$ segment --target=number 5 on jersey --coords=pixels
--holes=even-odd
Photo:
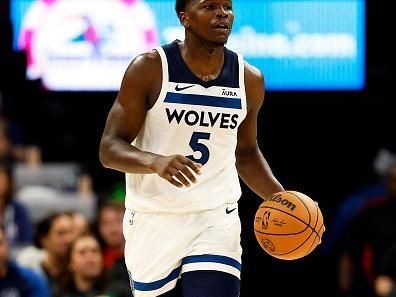
[[[202,156],[198,159],[193,156],[194,155],[185,156],[189,159],[202,165],[204,165],[208,162],[210,154],[208,147],[204,144],[199,142],[202,140],[209,140],[210,138],[210,133],[198,132],[194,132],[192,136],[189,144],[193,151],[196,152],[200,152]]]

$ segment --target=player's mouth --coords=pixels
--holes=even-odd
[[[230,31],[230,24],[226,22],[219,22],[221,23],[216,23],[213,27],[213,28],[216,32],[225,33],[229,33]]]

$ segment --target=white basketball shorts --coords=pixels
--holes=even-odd
[[[130,275],[132,291],[135,297],[153,297],[158,296],[174,288],[178,279],[185,272],[201,270],[209,270],[220,271],[234,275],[240,278],[242,249],[240,243],[241,226],[238,211],[237,202],[223,205],[215,209],[201,212],[184,214],[142,213],[127,209],[124,216],[123,230],[126,241],[125,252],[125,261]]]

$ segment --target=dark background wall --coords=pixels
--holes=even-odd
[[[328,230],[332,226],[335,211],[345,197],[377,179],[372,169],[372,161],[380,147],[396,150],[394,115],[395,106],[391,76],[391,63],[394,59],[394,52],[390,44],[394,34],[391,30],[392,11],[381,1],[367,1],[367,85],[365,90],[360,92],[268,92],[259,120],[259,143],[275,174],[287,189],[292,189],[306,193],[320,203]],[[5,114],[23,127],[27,142],[42,146],[44,161],[77,161],[83,164],[86,170],[93,175],[97,192],[105,191],[115,182],[123,179],[123,175],[102,169],[98,160],[98,145],[106,116],[116,95],[115,93],[50,93],[42,91],[38,82],[29,82],[24,79],[25,55],[11,51],[11,29],[8,17],[8,1],[0,0],[0,87],[6,98],[2,108]],[[333,253],[324,253],[321,247],[308,257],[298,261],[284,262],[269,257],[256,244],[252,226],[254,214],[260,201],[245,186],[240,208],[243,227],[244,267],[242,296],[266,296],[268,292],[277,292],[276,296],[285,296],[291,293],[301,296],[335,296],[336,264],[337,255]],[[257,294],[253,294],[253,290],[259,290]]]

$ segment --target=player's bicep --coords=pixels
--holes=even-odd
[[[121,138],[127,142],[132,142],[139,132],[144,120],[146,112],[146,108],[143,99],[138,97],[129,98],[130,103],[126,105],[122,103],[123,99],[118,96],[113,105],[108,115],[104,132],[104,137],[113,138]]]
[[[126,72],[123,79],[119,93],[108,115],[104,132],[104,137],[115,138],[113,137],[121,138],[129,143],[132,142],[139,132],[142,126],[146,116],[148,103],[147,102],[152,82],[146,74],[151,71],[150,61],[143,57],[140,57],[131,63]]]
[[[257,115],[254,111],[249,111],[246,117],[242,123],[241,124],[238,130],[238,138],[237,147],[236,151],[237,155],[242,154],[256,147],[257,141]]]
[[[257,125],[258,115],[261,107],[263,103],[265,93],[264,90],[264,80],[263,75],[256,69],[252,69],[250,66],[245,69],[245,83],[246,87],[247,107],[247,113],[246,117],[239,127],[238,134],[237,154],[242,154],[256,148],[257,144]]]

